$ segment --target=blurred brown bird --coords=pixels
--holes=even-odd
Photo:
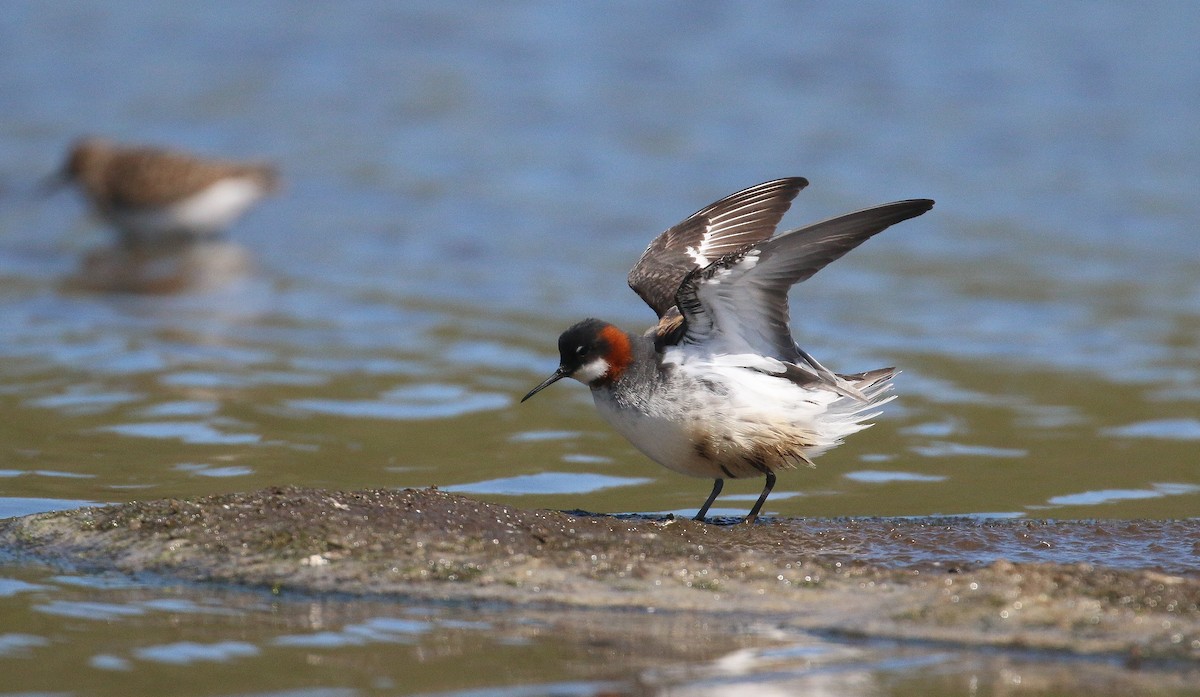
[[[277,171],[268,164],[208,159],[185,153],[147,146],[124,146],[99,138],[85,138],[75,143],[61,169],[49,182],[56,185],[73,184],[82,192],[98,215],[118,230],[121,245],[128,247],[179,244],[222,237],[227,228],[262,198],[278,190],[280,183]]]

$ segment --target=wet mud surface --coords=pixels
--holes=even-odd
[[[544,608],[617,608],[660,613],[705,613],[741,622],[752,620],[839,636],[910,639],[966,646],[994,646],[1120,656],[1133,665],[1149,660],[1200,662],[1200,521],[1068,521],[941,519],[766,520],[754,526],[707,524],[686,520],[517,509],[435,490],[340,491],[280,488],[186,500],[160,500],[42,514],[0,521],[0,548],[55,563],[299,591],[397,595],[442,600],[492,601]]]

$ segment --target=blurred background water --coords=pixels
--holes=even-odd
[[[799,174],[811,180],[783,222],[789,227],[896,198],[936,198],[933,212],[890,230],[793,291],[794,325],[801,345],[840,372],[899,365],[898,397],[872,427],[805,470],[783,474],[766,512],[789,516],[965,514],[1066,518],[1195,517],[1200,509],[1200,245],[1200,128],[1200,11],[1192,3],[717,3],[294,3],[9,2],[0,23],[0,517],[129,499],[189,496],[283,484],[345,488],[437,485],[523,506],[618,512],[694,512],[710,486],[654,466],[598,420],[584,387],[563,383],[518,408],[515,401],[556,366],[556,334],[582,316],[598,316],[638,331],[654,316],[625,285],[625,274],[652,236],[717,198],[766,179]],[[110,236],[71,195],[37,196],[35,187],[83,133],[278,163],[288,185],[231,231],[258,261],[256,275],[217,291],[168,297],[74,293],[62,288],[84,254]],[[16,622],[36,642],[6,655],[57,655],[65,624]],[[715,513],[743,514],[762,483],[731,481]],[[121,672],[115,662],[88,670]]]

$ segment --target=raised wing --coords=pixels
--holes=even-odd
[[[932,208],[934,201],[920,199],[889,203],[829,219],[782,235],[726,256],[701,269],[689,274],[681,285],[676,300],[687,326],[678,342],[685,344],[706,345],[713,353],[728,354],[746,353],[775,358],[790,363],[806,363],[820,375],[828,372],[796,346],[789,327],[788,290],[874,235],[894,224],[922,214]]]
[[[628,284],[661,317],[675,306],[677,292],[685,278],[694,271],[705,268],[714,261],[769,238],[797,194],[809,183],[804,178],[792,177],[765,182],[730,195],[702,209],[661,234],[651,242],[628,276]]]

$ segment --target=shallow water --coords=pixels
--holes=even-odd
[[[1195,671],[1149,664],[1132,671],[1118,659],[1101,660],[833,638],[776,627],[769,618],[716,616],[637,610],[524,611],[519,616],[499,606],[381,600],[190,587],[148,578],[86,574],[0,564],[0,610],[22,629],[0,631],[0,659],[26,694],[298,695],[316,697],[400,694],[551,696],[714,694],[773,694],[908,695],[1001,694],[1017,689],[1050,694],[1142,694],[1148,688],[1165,695],[1194,694]]]
[[[942,515],[1078,518],[1183,518],[1200,514],[1200,276],[1195,272],[1200,103],[1199,12],[1191,6],[1008,5],[993,9],[931,4],[914,9],[873,2],[836,10],[782,3],[745,7],[716,4],[356,5],[350,10],[271,3],[187,7],[135,3],[10,3],[0,23],[6,57],[0,92],[0,443],[0,516],[139,498],[187,496],[281,484],[329,487],[441,486],[523,506],[614,512],[694,512],[710,485],[653,466],[599,421],[582,386],[562,383],[517,408],[516,400],[554,368],[556,333],[577,319],[594,314],[638,330],[652,319],[623,276],[654,234],[722,195],[773,176],[804,175],[812,181],[784,222],[792,226],[895,198],[937,199],[933,212],[889,230],[792,293],[799,342],[837,371],[899,365],[898,396],[874,425],[806,470],[784,473],[766,511],[779,516]],[[235,227],[232,236],[258,259],[258,273],[218,291],[173,298],[64,292],[63,281],[106,235],[68,194],[40,199],[32,191],[78,134],[92,133],[278,162],[289,186]],[[78,619],[4,611],[4,630],[46,645],[0,657],[7,675],[48,675],[28,689],[89,691],[57,682],[70,656],[99,655],[100,632],[76,631]],[[749,508],[761,482],[730,482],[713,513],[736,516]],[[133,675],[172,680],[172,669],[125,655]],[[195,615],[161,610],[164,636],[172,620],[192,627]],[[361,661],[377,655],[362,647],[343,649]],[[221,629],[198,642],[235,642]],[[327,680],[327,689],[377,689]],[[259,691],[294,688],[265,678]],[[233,693],[215,682],[196,694]]]
[[[615,669],[569,670],[561,665],[584,662],[589,648],[586,635],[562,644],[549,615],[518,618],[491,609],[332,598],[276,597],[267,592],[205,591],[124,577],[66,574],[26,567],[0,579],[0,603],[29,626],[56,626],[58,636],[24,632],[0,633],[0,661],[23,666],[25,690],[69,690],[84,694],[269,694],[340,695],[407,693],[442,689],[460,661],[471,660],[479,674],[462,678],[455,684],[499,686],[557,682],[597,685],[629,673]],[[716,653],[715,638],[707,649],[696,646],[690,657]],[[728,642],[735,634],[726,631],[721,638]],[[489,675],[489,682],[479,683],[479,675]]]

